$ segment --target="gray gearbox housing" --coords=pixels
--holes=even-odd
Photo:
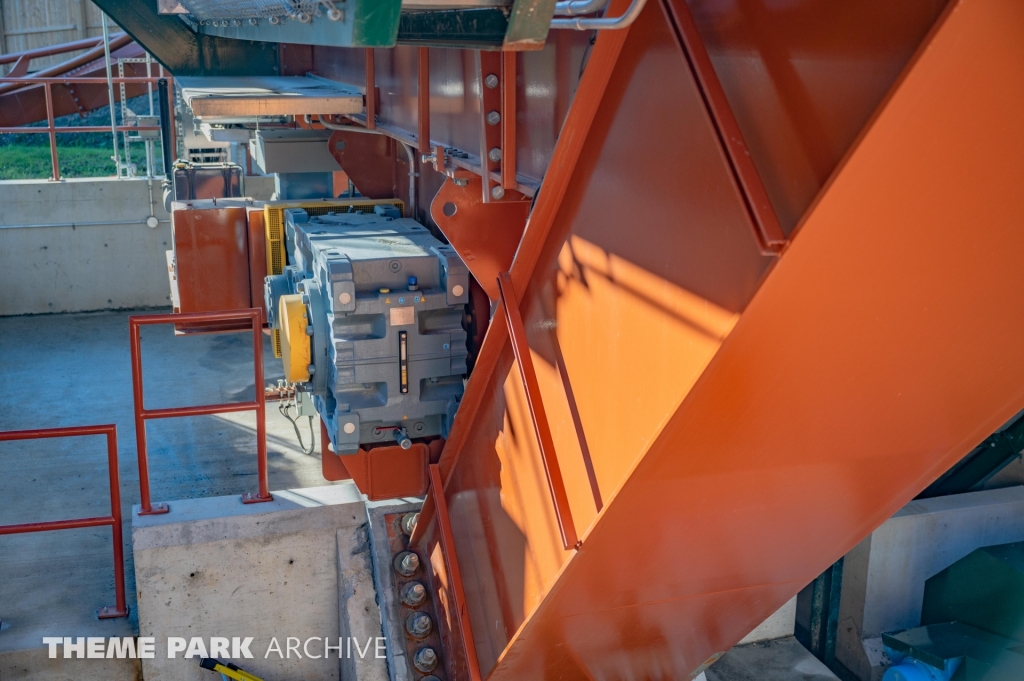
[[[270,326],[279,329],[278,306],[281,295],[301,293],[310,323],[312,369],[309,383],[302,387],[314,394],[313,403],[325,424],[337,455],[356,454],[360,445],[406,443],[411,439],[448,434],[463,391],[467,365],[467,335],[462,323],[465,306],[469,301],[469,271],[452,247],[439,241],[423,226],[411,219],[401,218],[393,207],[378,206],[375,214],[343,213],[311,216],[301,209],[285,210],[285,233],[290,262],[282,274],[266,277],[265,294]]]

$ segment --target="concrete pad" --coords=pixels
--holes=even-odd
[[[742,639],[736,645],[742,645],[794,636],[797,604],[797,598],[795,596]]]
[[[704,672],[707,681],[838,681],[838,677],[808,651],[793,637],[785,637],[780,639],[735,647],[726,653]]]
[[[862,681],[878,681],[889,663],[882,650],[880,635],[884,633],[920,626],[925,581],[975,549],[986,546],[1024,541],[1024,487],[1016,486],[910,502],[850,552],[845,558],[837,643],[837,659]]]
[[[359,527],[342,529],[337,532],[339,602],[339,634],[341,638],[365,641],[384,636],[378,597],[375,587],[369,525],[365,524]],[[374,656],[347,656],[341,659],[340,681],[389,681],[387,658]]]
[[[339,553],[338,532],[361,530],[365,537],[366,516],[363,497],[351,482],[334,486],[273,492],[274,502],[246,505],[234,497],[171,501],[169,514],[134,517],[132,534],[134,549],[140,635],[156,637],[156,658],[142,661],[146,681],[209,681],[209,672],[200,669],[197,659],[168,659],[168,637],[202,637],[207,645],[212,637],[254,637],[250,649],[255,658],[234,660],[244,670],[266,679],[302,678],[307,681],[337,681],[341,665],[337,657],[323,658],[323,638],[336,642],[342,634],[339,622],[339,557],[346,562],[360,541],[358,535],[346,538]],[[358,593],[359,604],[366,603],[372,583],[364,551],[355,551],[354,563],[341,574],[362,576],[347,585]],[[363,632],[375,622],[379,633],[380,614],[371,610],[362,614],[369,621],[350,628]],[[303,644],[316,637],[305,652],[299,646],[288,652],[288,638]],[[282,654],[272,651],[275,638]]]

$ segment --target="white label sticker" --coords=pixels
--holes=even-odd
[[[394,307],[390,309],[390,324],[393,326],[397,326],[410,325],[414,324],[414,307]]]

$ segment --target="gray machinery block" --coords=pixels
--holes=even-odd
[[[299,208],[285,211],[285,234],[290,263],[282,274],[266,278],[265,293],[270,325],[282,331],[285,368],[298,367],[298,376],[288,377],[314,396],[313,401],[326,426],[336,454],[357,454],[360,445],[387,444],[410,446],[413,439],[447,435],[463,392],[467,363],[467,334],[463,326],[463,313],[469,301],[469,271],[453,249],[434,238],[425,227],[413,220],[401,218],[394,207],[378,206],[375,214],[343,213],[312,217]],[[308,374],[302,371],[304,352],[311,358]]]

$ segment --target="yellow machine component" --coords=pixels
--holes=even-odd
[[[309,381],[310,375],[308,368],[311,362],[311,342],[306,330],[310,322],[307,317],[306,306],[302,303],[302,294],[293,294],[280,297],[279,310],[281,346],[285,377],[288,382],[295,383]]]
[[[261,678],[245,671],[230,662],[223,662],[214,658],[202,658],[200,661],[200,666],[205,669],[221,674],[223,678],[233,679],[237,681],[263,681]]]
[[[363,213],[371,213],[376,205],[394,205],[404,217],[404,202],[396,199],[377,199],[356,198],[352,199],[324,199],[316,201],[269,201],[264,204],[264,220],[266,247],[267,275],[276,275],[282,273],[287,260],[284,229],[284,210],[294,208],[301,208],[312,216],[324,215],[331,212],[336,212],[340,209]],[[283,349],[280,329],[273,329],[273,348],[275,357],[282,357]]]

